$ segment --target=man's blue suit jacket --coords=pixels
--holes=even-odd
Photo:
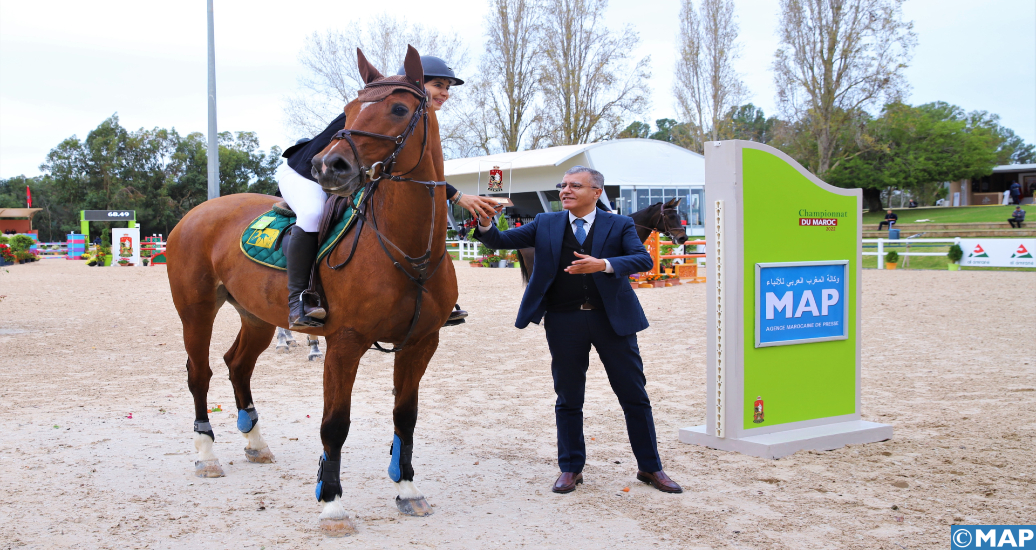
[[[629,274],[651,270],[653,260],[637,236],[633,220],[626,216],[616,215],[597,208],[593,229],[594,234],[590,255],[596,258],[609,260],[615,273],[598,272],[591,274],[601,296],[605,312],[614,331],[623,337],[648,328],[648,323],[643,310],[628,280]],[[539,324],[545,312],[543,298],[556,276],[575,276],[558,271],[563,240],[569,220],[569,211],[538,214],[532,222],[517,228],[501,232],[494,226],[484,233],[476,229],[475,236],[490,248],[502,249],[535,248],[535,256],[533,272],[523,297],[515,325],[520,330],[531,322]]]

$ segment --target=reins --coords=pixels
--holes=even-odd
[[[348,264],[354,255],[365,221],[373,230],[382,249],[393,265],[418,287],[415,309],[409,328],[401,344],[385,350],[376,340],[371,348],[382,352],[395,353],[403,350],[409,341],[419,321],[424,295],[428,291],[425,285],[437,272],[446,255],[445,247],[439,259],[431,267],[431,262],[436,216],[435,188],[446,185],[446,181],[423,181],[405,177],[421,165],[427,145],[429,121],[426,106],[427,96],[422,96],[419,104],[405,130],[396,137],[359,130],[342,129],[333,136],[332,140],[345,140],[351,148],[357,162],[363,161],[351,136],[356,135],[392,141],[396,144],[396,148],[383,160],[374,163],[369,167],[361,165],[360,177],[365,189],[363,197],[357,207],[358,225],[347,259],[335,266],[330,265],[330,253],[326,257],[328,267],[336,271]],[[371,205],[372,198],[382,180],[417,183],[426,187],[432,202],[431,218],[425,254],[415,257],[411,257],[383,233],[378,227],[375,213]],[[396,175],[391,174],[398,156],[415,130],[420,118],[424,123],[421,152],[417,163],[407,171]],[[410,270],[397,261],[390,250],[389,246],[402,255],[409,266]]]

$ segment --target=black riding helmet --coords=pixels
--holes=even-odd
[[[453,70],[448,66],[444,60],[438,57],[429,55],[421,56],[422,65],[426,81],[430,79],[439,77],[451,80],[453,86],[458,86],[464,84],[464,81],[456,77]],[[397,75],[405,75],[405,69],[401,66],[397,72]]]

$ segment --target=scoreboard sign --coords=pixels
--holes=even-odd
[[[105,222],[118,221],[130,221],[135,220],[135,210],[85,210],[83,216],[83,221],[101,221]]]

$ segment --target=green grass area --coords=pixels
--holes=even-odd
[[[927,223],[1003,223],[1008,228],[1006,221],[1010,216],[1015,207],[1014,205],[1006,206],[947,207],[929,207],[909,209],[893,209],[899,218],[897,223],[902,224],[916,223],[920,219],[928,219]],[[863,218],[863,224],[877,224],[884,219],[885,211],[877,213],[865,212]],[[1031,204],[1021,206],[1027,212],[1025,220],[1029,223],[1036,223],[1036,206]]]
[[[945,270],[948,270],[949,259],[945,256],[928,256],[912,257],[900,256],[897,265],[897,269]],[[961,267],[961,270],[969,271],[973,270],[980,271],[1036,271],[1036,269],[1028,268],[1000,267]],[[865,269],[877,269],[877,256],[863,256],[862,261],[862,267]],[[923,249],[927,252],[936,252],[941,251],[938,249]],[[902,252],[902,249],[897,249],[898,252]],[[865,249],[865,251],[873,251],[871,250]]]

